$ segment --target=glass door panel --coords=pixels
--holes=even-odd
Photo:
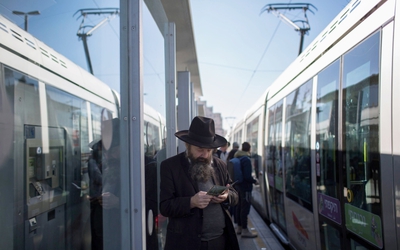
[[[343,124],[342,122],[343,130],[342,136],[343,144],[343,163],[345,167],[343,182],[346,198],[344,209],[346,228],[364,240],[379,248],[383,247],[382,223],[381,220],[382,215],[379,185],[380,176],[379,125],[379,72],[380,32],[377,32],[364,41],[349,52],[343,58]]]

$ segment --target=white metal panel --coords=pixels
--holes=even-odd
[[[46,45],[2,16],[0,14],[0,21],[1,25],[0,34],[0,43],[4,46],[0,50],[0,62],[23,73],[35,78],[49,85],[55,86],[59,89],[72,94],[78,97],[103,106],[107,106],[107,108],[114,111],[115,103],[111,90],[107,85]]]
[[[393,141],[393,152],[392,150],[393,155],[400,156],[400,96],[400,45],[399,47],[400,41],[400,22],[399,18],[396,18],[394,27],[395,27],[394,33],[393,52],[393,74],[392,93],[392,97],[393,101],[392,106],[393,106],[392,115],[392,131],[394,140]],[[396,14],[400,14],[400,5],[399,2],[396,6]],[[399,234],[400,237],[400,231]]]
[[[317,181],[316,179],[317,175],[316,170],[317,172],[316,163],[316,152],[315,148],[316,142],[316,115],[317,91],[318,75],[313,78],[312,96],[311,117],[311,155],[311,183],[312,187],[317,187]],[[318,202],[316,189],[312,188],[312,196],[313,212],[314,210],[313,216],[315,232],[316,241],[316,245],[317,249],[321,249],[320,237],[319,230],[319,225],[318,214],[319,216]]]
[[[327,26],[327,30],[324,30],[310,45],[277,79],[271,86],[270,97],[272,102],[271,105],[281,99],[302,84],[310,79],[319,71],[339,56],[361,40],[368,34],[375,30],[386,21],[393,17],[394,13],[394,1],[385,2],[385,1],[378,1],[354,0]],[[366,14],[372,10],[380,2],[384,4],[374,12],[365,20],[358,26],[356,31],[351,31]],[[308,59],[301,61],[303,56],[309,53],[310,48],[312,52],[308,55]],[[329,29],[335,25],[335,29],[330,32]],[[273,98],[276,95],[278,95],[277,99]],[[314,48],[316,42],[318,46]],[[286,86],[289,82],[291,86]],[[318,63],[314,62],[318,59]],[[357,5],[356,9],[353,6]]]
[[[314,227],[313,213],[308,210],[292,200],[285,197],[285,212],[286,222],[288,226],[287,231],[290,241],[292,245],[299,249],[305,249],[309,250],[313,249],[316,250],[316,236],[317,232]]]
[[[393,172],[393,165],[391,161],[392,149],[392,124],[390,123],[392,115],[392,101],[391,97],[392,89],[392,65],[393,61],[392,57],[393,51],[393,37],[394,23],[391,22],[384,27],[383,26],[381,44],[381,58],[379,100],[380,113],[379,118],[379,142],[380,148],[379,150],[381,155],[380,170],[381,179],[379,181],[385,184],[381,185],[381,198],[380,202],[383,204],[382,211],[383,236],[386,243],[391,241],[391,239],[396,239],[396,235],[395,230],[396,226],[392,216],[395,212],[394,195],[393,191],[394,185]],[[389,160],[391,164],[387,164]],[[394,241],[392,245],[396,244]]]
[[[382,33],[381,56],[380,81],[379,101],[380,109],[380,122],[379,120],[380,128],[380,136],[379,134],[380,142],[380,153],[385,154],[392,155],[392,130],[390,121],[392,115],[391,104],[392,82],[392,68],[393,38],[393,22],[392,22],[384,28]]]
[[[396,229],[396,239],[400,239],[400,128],[400,69],[400,46],[399,48],[400,40],[400,19],[395,17],[394,32],[393,48],[392,83],[392,91],[391,95],[392,99],[392,111],[391,115],[392,121],[392,125],[391,129],[393,138],[392,143],[392,154],[394,169],[394,174],[393,179],[396,180],[394,184],[394,188],[395,206],[395,213],[394,215],[397,226]],[[396,15],[400,13],[400,5],[398,2],[396,5]]]

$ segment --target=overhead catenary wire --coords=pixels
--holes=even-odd
[[[242,91],[238,101],[232,110],[231,114],[228,116],[232,116],[235,112],[237,108],[244,96],[247,90],[247,89],[252,81],[252,80],[260,65],[274,37],[279,27],[281,22],[279,22],[276,27],[273,33],[271,38],[266,46],[263,53],[254,70],[252,74],[243,91]]]

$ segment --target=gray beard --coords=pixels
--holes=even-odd
[[[194,163],[196,164],[191,165],[189,169],[189,173],[192,179],[198,182],[202,182],[204,183],[211,179],[214,173],[214,170],[211,164],[198,163]]]

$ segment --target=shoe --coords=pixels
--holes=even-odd
[[[253,233],[247,228],[243,228],[241,233],[241,237],[244,238],[254,238],[258,236],[257,233]]]
[[[240,226],[239,225],[236,229],[236,234],[240,235],[242,232],[242,227]]]

